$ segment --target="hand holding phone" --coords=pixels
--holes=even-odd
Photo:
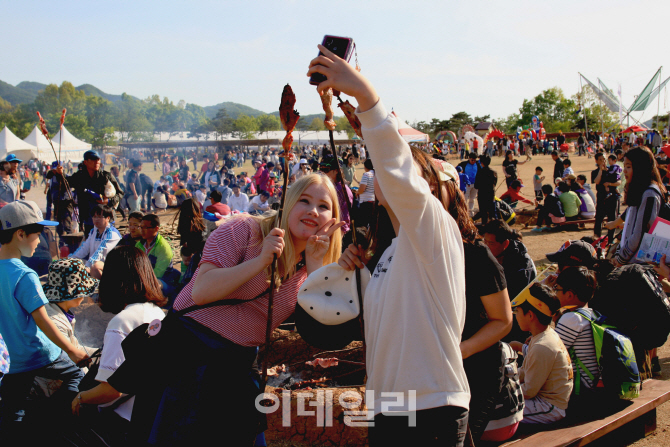
[[[347,62],[350,60],[354,44],[353,39],[346,37],[341,37],[326,35],[321,44],[330,51]],[[311,75],[309,83],[312,85],[317,85],[327,80],[326,76],[320,73],[315,73]],[[321,56],[324,54],[320,51],[318,55]]]

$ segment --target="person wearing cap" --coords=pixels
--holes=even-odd
[[[98,205],[92,210],[94,227],[90,232],[85,240],[74,253],[70,254],[70,258],[75,258],[83,260],[87,269],[93,277],[100,279],[101,277],[107,255],[119,242],[122,238],[120,232],[109,223],[113,217],[113,211],[109,206]]]
[[[294,165],[291,174],[290,182],[292,183],[296,181],[302,177],[311,173],[309,163],[306,158],[301,158],[298,164]]]
[[[335,186],[338,196],[340,211],[340,221],[345,222],[341,230],[343,234],[349,233],[350,225],[350,220],[349,207],[353,205],[353,194],[349,187],[345,184],[346,192],[346,196],[342,189],[343,177],[340,175],[339,162],[333,155],[324,157],[320,163],[319,170],[327,176]]]
[[[35,376],[62,380],[63,384],[54,400],[56,404],[69,402],[78,392],[78,386],[84,374],[76,365],[88,358],[86,353],[72,344],[60,331],[49,317],[45,307],[48,303],[37,274],[20,260],[21,256],[32,256],[39,242],[39,236],[45,226],[57,226],[57,222],[44,220],[36,202],[17,200],[0,209],[0,289],[0,331],[7,345],[11,358],[10,373],[5,375],[0,390],[0,431],[4,440],[14,439],[23,423],[26,400]]]
[[[508,190],[500,196],[500,199],[508,203],[514,208],[519,201],[529,204],[534,205],[537,203],[526,198],[520,194],[521,188],[525,186],[518,180],[514,180],[510,182]]]
[[[17,186],[18,193],[18,198],[25,199],[24,194],[30,189],[23,189],[23,183],[21,174],[18,168],[19,164],[23,162],[23,160],[19,159],[13,154],[9,154],[5,161],[10,165],[6,169],[7,174],[16,182]]]
[[[256,171],[252,178],[256,187],[258,191],[266,190],[269,177],[269,172],[262,160],[263,159],[259,159],[254,161],[254,166],[256,169]]]
[[[536,283],[525,289],[511,303],[519,328],[532,334],[528,342],[512,341],[509,346],[524,356],[523,366],[518,370],[525,402],[523,423],[540,424],[549,424],[565,418],[569,400],[573,387],[573,371],[570,357],[562,341],[551,325],[553,316],[562,305],[554,293],[548,286]]]
[[[10,176],[9,172],[10,166],[7,161],[2,161],[0,164],[0,207],[18,200],[19,196],[19,189],[20,187],[18,181]]]
[[[123,196],[123,190],[113,176],[108,172],[101,169],[101,163],[99,154],[93,150],[89,150],[84,153],[83,169],[76,172],[70,176],[65,176],[63,166],[59,166],[47,173],[47,179],[56,175],[59,182],[66,180],[68,185],[76,191],[78,203],[80,225],[83,225],[84,234],[89,234],[94,227],[92,217],[92,210],[97,204],[108,205],[113,209],[117,206]],[[116,196],[109,198],[105,197],[105,187],[109,181],[116,191]],[[97,196],[85,191],[87,190],[95,194]]]

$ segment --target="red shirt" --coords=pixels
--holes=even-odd
[[[231,214],[231,210],[229,206],[225,204],[219,202],[217,203],[213,203],[205,208],[205,211],[212,213],[218,213],[225,216],[225,215],[229,215]]]
[[[500,198],[502,200],[508,197],[512,198],[512,202],[516,202],[521,201],[526,203],[533,204],[533,202],[520,195],[519,193],[512,189],[508,189]]]
[[[245,304],[213,307],[189,312],[187,316],[231,341],[242,346],[259,346],[265,342],[268,302],[268,293],[262,297]],[[259,256],[262,250],[262,236],[259,224],[250,216],[231,218],[212,233],[207,240],[203,251],[201,263],[209,263],[219,268],[230,268]],[[275,329],[294,312],[299,289],[307,276],[304,266],[282,284],[274,295],[274,307],[272,328]],[[268,289],[268,273],[263,270],[225,298],[251,300]],[[194,284],[199,274],[199,266],[192,279],[184,288],[175,300],[174,309],[179,311],[195,304],[191,297]]]

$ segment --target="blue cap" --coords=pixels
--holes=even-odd
[[[58,161],[53,161],[51,167],[53,168],[57,168],[59,164]]]
[[[84,160],[95,159],[93,160],[98,160],[101,158],[98,153],[98,152],[93,150],[89,150],[84,153]]]
[[[9,162],[16,162],[20,163],[24,160],[19,159],[13,154],[8,154],[6,158],[6,161]]]

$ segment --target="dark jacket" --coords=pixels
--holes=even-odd
[[[89,194],[83,191],[88,189],[104,197],[104,192],[105,186],[109,180],[116,190],[116,195],[108,200],[108,204],[111,208],[115,208],[118,204],[123,196],[124,192],[112,174],[103,170],[96,171],[92,177],[88,175],[88,170],[85,168],[76,172],[71,176],[65,176],[70,187],[76,191],[79,211],[79,221],[92,226],[92,218],[91,214],[92,210],[97,204],[96,200]],[[50,178],[54,176],[54,171],[49,171],[46,178]]]
[[[474,186],[474,188],[478,190],[478,195],[481,197],[489,197],[492,199],[495,193],[495,189],[498,180],[496,172],[489,167],[482,167],[478,170]]]
[[[556,217],[563,217],[565,216],[562,205],[559,198],[553,193],[545,197],[544,207],[547,213],[552,215]]]
[[[563,177],[563,173],[565,169],[563,163],[563,161],[559,156],[555,162],[555,166],[554,168],[553,175],[554,179],[557,178],[561,178]]]
[[[535,279],[536,275],[536,271],[534,263],[529,255],[525,246],[521,241],[515,241],[511,240],[507,248],[498,258],[504,270],[508,290],[510,299],[514,299],[527,285]]]

